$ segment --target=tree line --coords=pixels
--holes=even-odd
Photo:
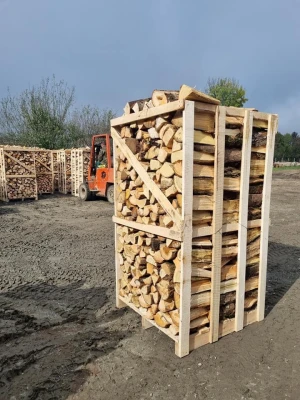
[[[51,78],[43,79],[40,84],[32,87],[24,91],[18,96],[13,96],[8,89],[7,95],[0,100],[0,144],[18,145],[31,147],[35,146],[48,149],[56,149],[89,146],[91,143],[91,137],[95,134],[110,132],[110,120],[116,116],[113,110],[102,110],[96,107],[90,105],[86,105],[80,108],[75,108],[75,87],[69,87],[65,81],[57,80],[53,75]]]
[[[18,96],[12,96],[9,91],[0,101],[0,144],[4,144],[28,146],[34,146],[51,149],[67,148],[89,146],[91,142],[91,137],[95,134],[110,132],[110,120],[116,116],[114,111],[110,109],[102,110],[89,104],[80,108],[75,108],[75,87],[69,87],[65,81],[58,80],[53,75],[51,78],[43,79],[40,84],[24,91]],[[205,92],[221,101],[221,105],[228,106],[242,107],[247,101],[245,88],[236,80],[231,78],[217,78],[208,80]],[[284,134],[278,133],[276,136],[274,157],[277,161],[281,160],[300,161],[300,135],[296,132]]]

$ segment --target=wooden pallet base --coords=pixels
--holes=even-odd
[[[125,298],[119,295],[119,308],[122,308],[128,306],[136,312],[142,317],[142,328],[147,329],[155,327],[164,333],[172,339],[175,343],[175,351],[176,355],[180,356],[178,349],[179,336],[175,336],[170,333],[168,329],[162,328],[157,325],[154,320],[150,320],[145,317],[139,308],[136,307]],[[205,330],[202,332],[190,335],[190,351],[194,350],[202,346],[210,343],[210,330]],[[235,318],[231,318],[220,322],[219,327],[219,339],[231,333],[235,332]],[[257,309],[255,309],[244,313],[244,327],[258,321],[257,320]]]
[[[18,201],[18,202],[30,200],[38,200],[38,197],[27,197],[29,198],[24,198],[8,199],[4,201],[9,202],[13,202]]]

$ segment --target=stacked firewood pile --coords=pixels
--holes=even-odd
[[[35,168],[34,157],[34,153],[28,149],[15,146],[4,146],[0,154],[2,159],[0,162],[2,165],[1,179],[2,185],[2,200],[12,200],[28,198],[37,198],[37,185]]]
[[[39,194],[52,193],[54,192],[53,169],[52,152],[49,150],[43,150],[41,149],[34,152],[35,160],[35,167],[37,178],[38,192]]]
[[[220,122],[218,101],[183,85],[181,91],[154,91],[151,98],[126,103],[124,116],[112,121],[112,132],[116,146],[115,161],[116,175],[115,207],[117,266],[120,270],[117,290],[123,302],[131,306],[146,318],[155,322],[157,326],[167,329],[169,337],[179,334],[182,275],[184,264],[182,239],[176,239],[174,232],[180,236],[180,227],[177,220],[182,216],[185,202],[192,202],[192,242],[190,286],[191,297],[183,302],[190,305],[190,336],[204,334],[211,329],[214,263],[214,247],[216,219],[216,191],[222,186],[220,214],[222,238],[220,242],[220,255],[219,318],[216,322],[234,321],[236,310],[238,279],[240,236],[240,221],[245,219],[245,235],[246,269],[244,279],[244,296],[243,306],[246,314],[252,316],[247,323],[255,322],[257,314],[253,313],[257,306],[259,283],[263,192],[266,161],[268,129],[276,130],[276,122],[271,126],[269,121],[277,121],[277,116],[270,120],[269,115],[250,110],[222,107],[224,114],[222,133],[225,142],[220,165],[216,135]],[[189,176],[184,171],[184,145],[184,106],[179,100],[195,100],[194,120],[193,167]],[[193,199],[187,198],[183,192],[184,178],[192,180]],[[251,131],[252,141],[248,154],[243,147],[248,127]],[[240,203],[241,192],[246,193],[247,202]],[[177,107],[161,107],[177,101]],[[230,324],[227,333],[234,331],[234,324]],[[160,107],[161,112],[153,112],[154,107]],[[245,188],[245,178],[249,179],[249,186]],[[248,162],[250,172],[244,173]]]

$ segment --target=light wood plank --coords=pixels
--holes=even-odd
[[[183,113],[183,166],[182,189],[182,201],[183,205],[182,212],[182,217],[184,221],[182,252],[181,263],[180,286],[180,311],[179,334],[179,340],[175,347],[175,352],[179,357],[183,357],[189,354],[190,319],[191,278],[192,230],[192,221],[193,205],[192,201],[193,197],[193,181],[191,177],[193,173],[193,149],[194,145],[193,141],[194,137],[194,102],[190,101],[186,101],[185,105],[185,109]]]
[[[113,216],[112,220],[113,220],[114,223],[138,230],[157,235],[178,241],[182,241],[182,236],[181,232],[174,231],[174,230],[163,227],[152,225],[148,225],[132,221],[127,220]]]
[[[212,262],[211,298],[210,321],[210,333],[209,338],[210,342],[214,342],[218,340],[219,334],[219,319],[220,297],[221,268],[222,256],[222,237],[223,205],[224,171],[225,141],[226,107],[220,106],[216,114],[216,120],[215,125],[216,129],[215,136],[216,141],[215,156],[215,166],[214,189],[214,204],[212,228],[213,232],[212,239],[213,243]]]
[[[277,115],[269,115],[266,152],[265,169],[263,189],[262,210],[262,215],[260,251],[259,274],[258,300],[257,315],[257,320],[260,321],[264,319],[265,307],[266,282],[267,264],[268,243],[269,227],[270,200],[271,194],[271,185],[272,179],[273,161],[275,141],[275,136],[277,132],[278,124],[278,119]]]
[[[204,103],[208,103],[218,105],[220,104],[220,101],[217,99],[202,92],[201,92],[194,88],[190,87],[186,85],[182,85],[180,89],[179,95],[179,99],[182,100],[186,100],[199,101]]]
[[[182,223],[181,216],[178,212],[172,205],[168,199],[155,183],[149,176],[148,174],[126,144],[124,140],[120,137],[117,130],[111,127],[111,132],[112,136],[116,143],[116,144],[130,162],[132,166],[143,181],[149,190],[153,195],[165,211],[172,219],[180,232],[182,228]]]
[[[243,330],[244,308],[245,289],[246,269],[247,237],[248,206],[251,155],[253,122],[253,111],[245,110],[245,115],[244,119],[243,132],[242,158],[241,165],[240,189],[239,210],[238,248],[237,267],[237,284],[236,297],[235,320],[235,331]]]
[[[193,238],[196,237],[210,236],[213,232],[213,228],[211,226],[205,227],[200,227],[194,226],[193,229]],[[231,232],[238,231],[239,227],[239,223],[237,222],[235,223],[227,224],[223,224],[222,229],[223,233],[227,233]],[[261,225],[261,219],[257,219],[259,220],[254,220],[248,221],[247,225],[248,229],[253,228],[260,227]]]
[[[171,102],[163,105],[151,108],[135,113],[116,118],[111,120],[111,127],[115,127],[128,124],[134,122],[144,120],[161,115],[169,113],[175,111],[184,109],[184,100],[179,100],[177,101]]]
[[[118,241],[117,226],[117,222],[116,222],[114,227],[115,247],[115,263],[116,293],[116,307],[120,309],[126,307],[126,304],[120,299],[119,294],[120,285],[119,282],[122,276],[122,271],[121,271],[117,248]],[[117,147],[114,141],[113,144],[113,158],[114,156],[113,165],[116,166],[117,164],[117,153],[116,149]],[[117,190],[117,186],[115,183],[114,188],[114,198],[116,201],[118,195]],[[117,172],[117,168],[114,168],[114,182],[117,182],[116,178]],[[117,203],[115,200],[114,205],[114,212],[116,215],[117,209]]]

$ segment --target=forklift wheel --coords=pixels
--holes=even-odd
[[[79,187],[79,195],[80,199],[84,201],[88,201],[92,199],[93,195],[90,191],[87,184],[85,183],[81,183]]]
[[[107,195],[106,195],[108,202],[113,204],[114,202],[114,185],[110,185],[107,190]]]

